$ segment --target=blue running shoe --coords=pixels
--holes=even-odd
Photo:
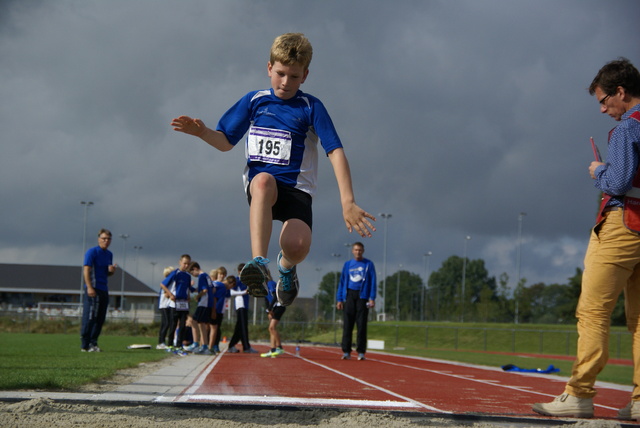
[[[282,252],[280,252],[277,258],[277,262],[279,273],[279,279],[276,288],[276,295],[279,303],[283,306],[290,306],[298,295],[299,287],[299,281],[297,275],[295,266],[288,270],[283,270],[281,267],[280,261],[282,257]]]
[[[267,279],[269,273],[267,265],[270,261],[268,259],[261,257],[255,257],[255,258],[246,263],[240,274],[240,281],[248,287],[248,294],[254,297],[266,297],[268,293],[268,290],[266,285]]]

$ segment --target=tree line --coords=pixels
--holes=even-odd
[[[526,278],[522,278],[513,292],[508,286],[509,276],[504,272],[497,278],[489,275],[483,259],[471,260],[454,255],[445,260],[439,269],[431,272],[426,283],[420,275],[406,270],[401,270],[379,280],[376,313],[385,312],[387,320],[516,323],[549,324],[572,324],[576,322],[575,311],[580,293],[582,271],[579,267],[565,284],[552,284],[538,283],[526,286]],[[319,319],[330,321],[334,318],[335,289],[340,279],[340,272],[328,272],[323,277],[316,295]],[[612,325],[625,325],[623,296],[621,296],[612,317]],[[342,314],[337,314],[339,320]]]

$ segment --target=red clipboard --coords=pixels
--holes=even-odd
[[[595,160],[598,162],[602,162],[602,158],[599,150],[597,146],[594,141],[593,137],[590,137],[590,140],[594,156]]]

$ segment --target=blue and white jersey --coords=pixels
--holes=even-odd
[[[274,95],[272,89],[249,92],[223,115],[215,129],[224,133],[229,141],[234,146],[246,135],[245,153],[247,161],[244,173],[244,181],[245,189],[254,176],[261,172],[268,172],[281,184],[301,190],[314,196],[317,178],[318,141],[321,144],[326,154],[342,146],[329,114],[320,100],[301,91],[289,100],[283,100]]]
[[[172,282],[174,282],[175,291],[173,293],[177,299],[182,300],[188,300],[190,296],[191,288],[191,275],[188,273],[177,269],[170,273],[162,282],[165,286],[169,287]]]
[[[213,307],[214,299],[214,294],[213,285],[211,279],[208,274],[203,272],[198,277],[197,293],[200,293],[206,289],[206,293],[201,296],[198,302],[198,307]]]
[[[213,281],[213,285],[215,292],[215,298],[217,299],[216,304],[216,313],[223,314],[226,306],[228,290],[226,288],[225,284],[219,281]]]

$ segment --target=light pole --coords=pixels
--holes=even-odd
[[[125,277],[126,255],[126,241],[129,236],[128,234],[122,234],[118,235],[123,239],[123,264],[121,268],[122,272],[121,283],[121,299],[120,310],[124,312],[124,303],[125,299],[124,295],[125,285]]]
[[[335,327],[336,317],[337,293],[338,271],[336,271],[334,275],[334,290],[333,295],[334,299],[333,306],[333,317],[332,315],[334,325]],[[342,256],[338,253],[332,253],[332,256],[339,260],[339,258]]]
[[[467,242],[471,239],[470,235],[465,237],[464,245],[463,266],[462,279],[462,283],[461,306],[461,322],[464,322],[464,317],[465,289],[466,271],[467,249]]]
[[[317,322],[318,319],[319,305],[320,285],[318,288],[318,291],[315,296],[315,321]],[[317,267],[315,269],[318,274],[320,274],[321,268]],[[320,279],[319,286],[322,282],[322,276]]]
[[[154,278],[155,266],[157,263],[158,262],[152,261],[150,263],[152,266],[152,276],[151,287],[155,287],[155,280]]]
[[[143,249],[143,247],[141,246],[135,246],[133,247],[136,252],[136,275],[135,273],[136,278],[138,278],[138,274],[139,256],[139,250]]]
[[[386,318],[386,299],[387,295],[386,280],[386,275],[387,253],[387,220],[392,217],[392,214],[386,213],[380,213],[380,215],[384,220],[384,232],[383,255],[383,274],[382,301],[382,312],[384,317]]]
[[[86,232],[87,226],[88,208],[95,204],[90,201],[81,201],[80,204],[84,206],[83,234],[83,245],[81,269],[80,292],[79,301],[81,305],[83,301],[84,287],[84,260],[86,249]]]
[[[351,257],[351,249],[353,244],[349,243],[344,243],[345,248],[346,260],[347,261],[349,261]]]
[[[423,255],[423,259],[425,263],[424,279],[424,283],[421,291],[421,306],[420,317],[421,321],[424,321],[424,316],[425,296],[425,292],[428,285],[428,277],[430,257],[433,252],[429,251]]]
[[[400,288],[400,278],[401,270],[403,265],[399,263],[399,269],[397,273],[397,277],[396,298],[396,321],[400,321],[399,312],[399,308]]]
[[[519,309],[518,290],[520,285],[521,271],[521,252],[522,230],[522,226],[523,218],[527,213],[521,212],[518,217],[518,230],[517,253],[517,258],[516,262],[517,264],[516,285],[514,290],[515,310],[515,324],[518,324],[519,313]]]

